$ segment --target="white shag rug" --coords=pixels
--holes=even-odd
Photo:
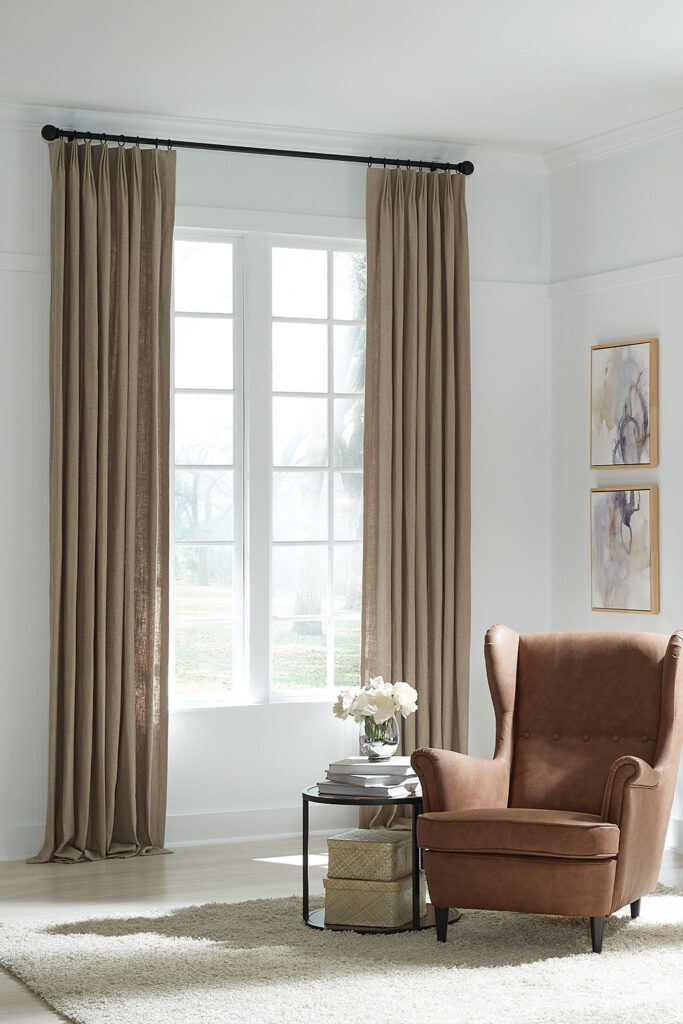
[[[348,1024],[566,1024],[680,1024],[683,1020],[683,893],[662,888],[642,901],[642,917],[632,922],[627,909],[607,920],[603,954],[592,954],[587,920],[465,910],[460,921],[450,926],[446,945],[437,944],[434,930],[386,936],[317,931],[303,926],[298,898],[193,906],[136,916],[116,916],[58,923],[13,924],[0,928],[0,962],[64,1016],[80,1024]]]

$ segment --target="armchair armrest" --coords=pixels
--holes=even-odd
[[[620,825],[624,804],[624,799],[627,791],[632,789],[645,790],[653,790],[659,786],[661,779],[661,772],[639,757],[632,755],[624,755],[613,762],[609,773],[604,792],[602,808],[602,819]]]
[[[411,763],[421,781],[424,811],[466,810],[477,808],[507,807],[509,787],[510,765],[501,758],[490,760],[476,758],[452,751],[429,748],[420,748],[412,754]]]
[[[619,825],[620,837],[614,891],[610,913],[652,891],[656,886],[665,839],[673,791],[673,781],[667,780],[661,769],[655,768],[637,756],[627,755],[614,760],[605,787],[602,809],[602,819]]]

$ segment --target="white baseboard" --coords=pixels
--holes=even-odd
[[[43,845],[44,839],[44,823],[29,825],[17,825],[4,828],[0,837],[0,861],[21,860],[37,855]]]
[[[301,804],[283,807],[167,815],[166,843],[170,847],[177,847],[243,841],[266,838],[283,838],[302,834],[302,813]],[[357,810],[340,806],[325,807],[317,805],[309,805],[309,821],[311,834],[320,833],[351,827],[357,822]]]
[[[302,813],[301,804],[283,807],[167,815],[166,843],[169,848],[266,839],[290,838],[302,834]],[[0,861],[23,860],[36,855],[42,847],[44,839],[44,825],[9,826],[0,837]],[[310,834],[322,834],[354,826],[357,822],[357,813],[353,807],[309,805]]]
[[[683,853],[683,819],[671,818],[667,832],[666,847],[675,849]]]

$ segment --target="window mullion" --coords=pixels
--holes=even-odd
[[[245,301],[244,307],[245,455],[245,546],[248,582],[245,612],[246,648],[248,652],[247,677],[249,681],[250,699],[254,702],[266,702],[269,696],[270,656],[271,499],[272,478],[271,467],[271,335],[270,302],[263,299],[271,294],[270,273],[270,243],[266,235],[255,234],[245,237],[244,249]]]
[[[334,577],[334,506],[335,502],[334,485],[334,443],[335,439],[334,428],[334,400],[332,396],[334,391],[333,324],[333,252],[328,250],[328,273],[327,280],[328,302],[327,340],[328,350],[328,394],[327,398],[328,408],[328,606],[329,612],[328,627],[327,672],[326,684],[328,688],[334,686],[335,642]]]
[[[234,542],[233,551],[233,699],[248,699],[247,675],[249,661],[245,641],[246,632],[245,613],[246,594],[247,590],[245,578],[246,556],[245,538],[246,530],[244,492],[246,475],[244,417],[245,394],[244,363],[245,341],[244,316],[244,257],[242,240],[236,238],[233,243],[233,477]]]

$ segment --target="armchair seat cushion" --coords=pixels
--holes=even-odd
[[[618,854],[620,831],[617,825],[602,820],[598,815],[568,811],[520,808],[485,808],[472,810],[432,812],[421,815],[418,821],[418,844],[425,849],[446,852],[487,853],[585,859],[612,859]]]

